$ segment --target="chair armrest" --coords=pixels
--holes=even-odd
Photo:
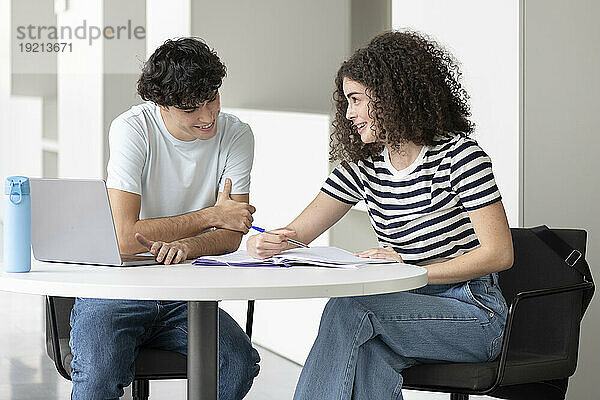
[[[564,286],[552,288],[544,289],[539,289],[521,292],[517,294],[515,298],[511,304],[511,308],[516,307],[519,302],[523,299],[527,298],[544,296],[580,290],[588,290],[594,288],[594,283],[585,281],[587,282],[578,283],[578,284]],[[509,310],[509,316],[510,314],[510,308]]]
[[[583,282],[576,284],[544,289],[539,289],[526,291],[518,293],[510,304],[507,319],[502,345],[501,352],[499,358],[498,371],[495,383],[489,391],[493,390],[500,385],[504,376],[505,369],[508,359],[509,351],[511,347],[511,339],[513,339],[513,326],[515,317],[521,309],[519,306],[524,300],[571,292],[589,290],[594,288],[593,282]]]

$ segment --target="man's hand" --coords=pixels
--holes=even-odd
[[[374,248],[357,252],[354,255],[358,257],[377,259],[382,259],[393,260],[398,262],[403,263],[401,256],[391,247],[386,247],[382,248]]]
[[[214,209],[217,214],[217,222],[216,227],[242,232],[242,233],[247,234],[252,225],[253,219],[252,214],[257,210],[252,205],[232,200],[230,197],[232,185],[231,179],[226,178],[223,192],[219,193]]]
[[[149,240],[139,233],[135,233],[135,237],[140,244],[147,248],[149,252],[156,256],[156,261],[163,263],[166,265],[179,263],[187,259],[188,249],[184,244],[177,242],[167,243],[159,241],[153,241]]]

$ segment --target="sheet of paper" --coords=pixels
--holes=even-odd
[[[268,264],[264,263],[252,264],[244,263],[246,264],[230,264],[227,266],[234,268],[245,268],[249,267],[258,268],[274,268],[272,267],[281,268],[315,268],[319,269],[324,268],[331,269],[329,268],[340,269],[358,269],[366,266],[369,264],[340,265],[342,264],[323,264],[316,262],[304,263],[292,262],[285,265],[281,264]],[[203,265],[201,264],[195,264],[198,265]]]
[[[211,260],[226,263],[253,263],[263,261],[254,258],[250,256],[246,250],[239,250],[234,252],[222,255],[218,255],[204,256],[198,258],[197,261],[207,260]]]
[[[240,250],[228,254],[216,256],[204,256],[199,258],[194,262],[201,265],[203,261],[207,264],[213,264],[210,262],[219,262],[225,265],[236,266],[257,266],[261,264],[269,265],[278,264],[293,266],[298,263],[309,264],[308,266],[315,266],[339,268],[354,268],[366,265],[372,263],[380,263],[395,262],[390,260],[379,260],[356,257],[351,253],[345,250],[338,248],[329,246],[323,247],[298,248],[287,250],[271,258],[263,260],[256,259],[250,256],[246,250]]]
[[[285,259],[294,260],[310,261],[325,262],[337,264],[343,264],[347,265],[371,263],[380,263],[395,262],[390,260],[379,260],[356,257],[350,252],[336,247],[328,246],[323,246],[322,247],[296,248],[287,250],[274,257],[285,258]]]

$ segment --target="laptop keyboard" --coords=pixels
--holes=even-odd
[[[121,258],[122,262],[141,261],[149,260],[153,260],[155,256],[145,255],[127,255],[121,254]]]

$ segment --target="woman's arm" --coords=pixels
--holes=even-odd
[[[467,253],[444,262],[427,265],[429,284],[443,284],[461,282],[465,281],[510,268],[513,263],[513,254],[512,239],[502,202],[500,201],[468,213],[476,235],[480,243],[479,247]],[[391,247],[371,249],[356,253],[357,256],[381,259],[391,259],[402,262],[401,257]]]
[[[270,257],[286,249],[295,247],[294,245],[287,242],[286,238],[291,237],[303,243],[310,243],[316,238],[342,218],[352,207],[350,204],[344,203],[320,191],[315,199],[304,209],[300,215],[284,228],[274,231],[279,234],[263,233],[252,236],[247,240],[247,250],[253,257],[262,259]]]
[[[444,262],[426,266],[430,284],[454,283],[465,281],[510,268],[513,263],[513,250],[512,239],[505,212],[501,201],[500,201],[476,210],[468,212],[473,227],[481,246],[460,256]]]

